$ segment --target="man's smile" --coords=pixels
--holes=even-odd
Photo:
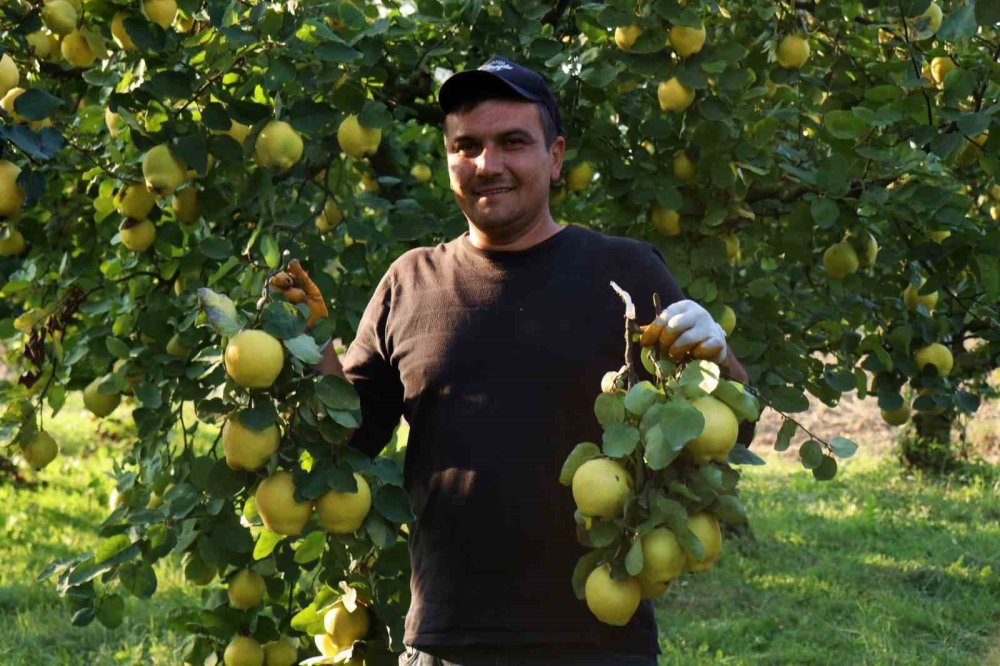
[[[476,190],[476,195],[482,197],[494,196],[512,191],[515,188],[511,187],[494,187],[492,188],[487,188]]]

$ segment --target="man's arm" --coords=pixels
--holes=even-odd
[[[323,375],[335,375],[345,379],[343,368],[334,346],[332,338],[321,349],[321,359],[314,367]]]
[[[719,364],[723,375],[744,385],[749,384],[749,377],[744,368],[735,356],[727,343],[727,353],[725,359]]]

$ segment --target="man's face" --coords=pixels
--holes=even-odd
[[[445,121],[445,138],[451,187],[461,209],[469,221],[485,234],[497,238],[518,238],[539,223],[548,218],[548,197],[550,181],[559,178],[565,143],[559,136],[550,147],[546,146],[538,108],[533,103],[507,100],[490,100],[479,104],[469,112],[448,114]]]

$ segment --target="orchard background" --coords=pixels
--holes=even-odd
[[[115,498],[94,546],[35,570],[66,599],[61,617],[75,625],[121,626],[131,597],[152,598],[167,561],[205,591],[172,616],[187,663],[219,659],[235,635],[252,635],[258,642],[323,634],[323,612],[333,603],[370,605],[373,631],[353,660],[393,664],[409,599],[405,524],[412,518],[401,480],[402,437],[374,461],[341,445],[360,417],[356,395],[341,382],[313,375],[319,345],[331,337],[349,344],[365,304],[389,264],[406,249],[452,238],[467,228],[448,189],[436,90],[447,75],[503,54],[546,74],[560,102],[568,143],[566,180],[552,191],[555,219],[655,242],[686,293],[732,329],[730,341],[764,403],[804,424],[811,402],[835,408],[849,394],[873,403],[898,425],[902,467],[964,479],[977,452],[961,437],[996,387],[989,382],[1000,357],[1000,131],[991,131],[1000,95],[1000,5],[993,2],[606,2],[207,2],[162,0],[134,3],[7,0],[0,8],[2,121],[0,128],[0,340],[5,366],[0,392],[0,461],[19,505],[69,464],[29,471],[51,453],[36,433],[54,432],[81,390],[91,410],[130,422],[112,451]],[[251,500],[260,480],[277,468],[293,470],[300,499],[355,489],[355,471],[370,483],[374,507],[357,533],[333,535],[311,523],[303,535],[283,537],[263,527]],[[246,391],[228,379],[221,360],[225,342],[244,326],[266,330],[284,343],[286,362],[277,382],[267,391]],[[223,458],[219,427],[235,411],[256,430],[280,425],[282,446],[260,472],[232,470]],[[854,443],[813,429],[797,438],[794,420],[754,445],[784,451],[794,441],[801,465],[820,481],[832,479]],[[302,262],[326,297],[331,314],[306,331],[307,308],[274,296],[266,282],[290,257]],[[220,582],[251,566],[267,584],[263,608],[233,609]],[[310,640],[301,640],[299,659],[317,654]]]

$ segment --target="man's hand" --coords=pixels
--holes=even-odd
[[[305,328],[311,328],[316,321],[320,318],[328,316],[328,310],[321,292],[297,260],[292,259],[288,264],[285,270],[279,272],[270,278],[269,283],[270,287],[284,294],[287,300],[294,304],[305,301],[311,313]]]
[[[644,328],[641,342],[642,346],[651,346],[655,343],[674,360],[678,362],[689,352],[695,358],[721,363],[726,360],[726,342],[725,333],[706,310],[696,302],[689,300],[684,300],[673,303],[660,313],[649,326]]]

